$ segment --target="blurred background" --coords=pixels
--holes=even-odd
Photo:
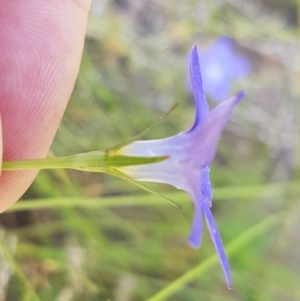
[[[63,170],[41,171],[33,184],[20,201],[0,217],[0,300],[41,300],[45,301],[94,300],[120,301],[159,300],[193,301],[206,300],[300,300],[300,194],[299,129],[300,67],[299,44],[300,30],[299,13],[300,1],[292,0],[205,0],[199,1],[191,0],[176,2],[168,0],[94,0],[88,24],[85,47],[80,72],[75,89],[49,155],[60,156],[112,147],[131,138],[158,121],[176,101],[180,103],[167,119],[146,134],[145,139],[163,138],[188,129],[192,125],[195,111],[188,76],[189,53],[194,44],[198,45],[205,87],[211,107],[242,89],[248,92],[246,98],[235,110],[222,136],[215,159],[211,167],[211,179],[214,191],[213,212],[229,257],[232,274],[232,289],[228,290],[206,228],[201,248],[197,250],[191,249],[186,242],[193,215],[192,203],[186,194],[166,185],[146,184],[152,189],[169,198],[182,207],[183,211],[178,210],[164,199],[146,192],[125,181],[106,175]],[[181,277],[188,274],[188,281]]]

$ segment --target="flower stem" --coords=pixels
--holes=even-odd
[[[8,161],[4,161],[2,164],[2,170],[4,171],[13,170],[44,169],[69,168],[68,161],[66,157],[58,157],[60,158],[56,158],[34,159],[26,160]]]
[[[104,151],[94,151],[96,152],[91,152],[62,157],[58,157],[38,159],[31,159],[11,161],[3,161],[2,166],[2,171],[24,170],[35,169],[56,169],[61,168],[81,170],[87,170],[91,171],[104,172],[106,169],[106,155]]]
[[[2,166],[3,171],[21,170],[36,169],[56,169],[60,168],[67,169],[71,169],[94,172],[104,172],[109,173],[109,168],[114,168],[144,164],[149,164],[159,162],[167,159],[169,156],[151,157],[137,157],[118,155],[110,154],[108,151],[95,151],[84,153],[77,154],[69,156],[62,157],[58,157],[39,159],[31,159],[12,161],[3,161]]]

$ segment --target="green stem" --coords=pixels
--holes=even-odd
[[[37,169],[65,169],[87,170],[91,171],[104,172],[106,169],[106,153],[103,151],[94,151],[96,152],[91,152],[62,157],[58,157],[39,159],[33,159],[10,161],[3,161],[2,166],[2,171],[26,170]]]
[[[68,163],[68,157],[59,157],[57,158],[33,159],[27,160],[8,161],[4,161],[2,164],[2,170],[5,171],[19,170],[42,169],[49,169],[66,168],[70,168]]]
[[[2,170],[5,171],[19,170],[38,169],[55,169],[62,168],[80,170],[94,172],[105,172],[109,173],[109,168],[116,168],[121,167],[155,163],[165,160],[169,157],[165,156],[155,157],[137,157],[118,155],[111,154],[105,151],[95,151],[91,152],[83,153],[62,157],[58,157],[39,159],[32,159],[12,161],[4,161],[2,164]]]
[[[190,282],[194,280],[202,275],[208,270],[218,263],[218,258],[216,254],[215,254],[206,260],[177,279],[157,293],[145,301],[164,301],[168,298],[173,295],[180,290]],[[229,243],[225,249],[227,254],[229,257],[233,255],[239,251],[253,240],[264,233],[268,231],[278,224],[282,217],[282,212],[269,217],[247,230],[230,243]]]

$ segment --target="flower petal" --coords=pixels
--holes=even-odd
[[[210,173],[210,169],[208,165],[206,165],[201,171],[201,189],[203,194],[206,199],[208,199],[210,207],[212,206],[212,187],[211,185],[209,173]]]
[[[189,245],[194,248],[199,248],[201,244],[203,231],[202,220],[202,212],[199,200],[195,201],[194,202],[194,214],[192,226],[188,240]]]
[[[196,45],[192,48],[192,49],[190,61],[190,76],[193,90],[196,109],[196,114],[195,121],[192,127],[189,131],[191,131],[203,123],[209,112],[209,109],[206,97],[204,93],[201,74],[199,61],[198,52]]]
[[[210,236],[217,252],[220,261],[225,277],[228,288],[232,287],[231,286],[231,280],[230,269],[228,261],[220,235],[210,209],[207,200],[204,200],[201,204],[202,209],[205,217]]]
[[[221,103],[215,108],[211,111],[201,127],[197,128],[194,132],[190,133],[196,136],[190,139],[194,141],[194,146],[189,154],[190,157],[194,157],[198,159],[198,163],[203,167],[211,162],[215,154],[216,147],[219,140],[221,134],[232,111],[237,104],[241,101],[245,94],[244,92],[239,92],[236,96],[229,99]]]

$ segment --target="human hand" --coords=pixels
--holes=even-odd
[[[71,94],[79,69],[83,46],[88,12],[91,4],[91,0],[66,0],[60,1],[38,0],[5,0],[0,2],[0,110],[2,122],[3,138],[3,160],[13,160],[31,158],[41,158],[46,156],[54,137]],[[14,171],[12,172],[3,172],[0,178],[0,212],[4,211],[20,198],[27,189],[37,175],[37,171]]]

